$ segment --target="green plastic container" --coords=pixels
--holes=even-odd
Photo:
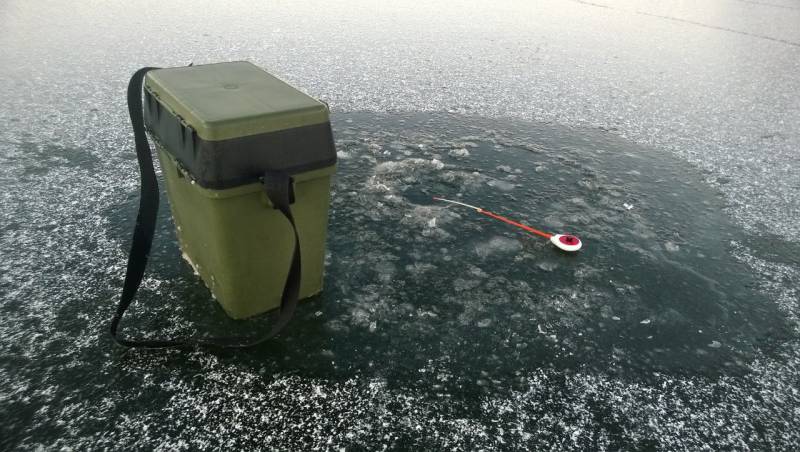
[[[294,201],[291,207],[298,233],[302,265],[301,270],[300,299],[312,296],[322,291],[325,248],[331,177],[335,171],[336,156],[327,106],[246,61],[227,63],[155,70],[148,73],[145,80],[145,122],[156,143],[179,240],[184,257],[202,278],[224,310],[233,318],[244,318],[278,308],[292,258],[294,239],[291,223],[269,203],[260,179],[266,170],[284,171],[293,177]]]

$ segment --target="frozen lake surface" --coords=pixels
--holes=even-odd
[[[695,7],[674,3],[580,2],[413,5],[401,2],[380,11],[361,3],[256,6],[76,5],[43,7],[13,0],[0,6],[0,362],[1,448],[275,448],[584,449],[678,448],[795,449],[800,446],[799,223],[800,5],[726,0]],[[123,97],[128,76],[141,65],[180,65],[247,58],[331,104],[340,165],[332,197],[325,292],[304,304],[283,336],[256,350],[235,353],[122,351],[105,333],[120,288],[138,199],[138,176]],[[127,334],[170,334],[264,327],[267,318],[238,323],[227,319],[180,256],[165,201],[150,267],[139,299],[124,322]],[[586,246],[578,255],[562,255],[543,240],[461,208],[433,202],[435,194],[478,205],[542,229],[579,234]]]

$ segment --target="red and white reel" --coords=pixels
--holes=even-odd
[[[571,252],[575,252],[581,249],[582,245],[581,240],[577,237],[573,235],[565,234],[555,234],[550,236],[550,240],[555,246],[564,251]]]

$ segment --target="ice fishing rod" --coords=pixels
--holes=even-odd
[[[434,200],[458,205],[472,209],[479,213],[522,229],[528,232],[550,240],[551,243],[563,251],[571,252],[575,252],[581,249],[582,243],[580,239],[576,236],[568,234],[553,234],[541,231],[518,222],[512,220],[479,207],[456,201],[438,197],[433,197]]]

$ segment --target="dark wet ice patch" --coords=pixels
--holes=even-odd
[[[373,361],[389,359],[415,370],[429,360],[447,359],[460,383],[505,387],[518,370],[545,365],[637,374],[656,371],[696,374],[737,372],[758,349],[769,350],[775,336],[786,338],[790,331],[776,305],[755,289],[753,272],[731,255],[731,243],[744,235],[726,219],[717,193],[701,184],[698,173],[669,157],[600,132],[581,132],[549,126],[449,116],[352,114],[336,126],[340,160],[332,211],[328,287],[320,303],[326,327],[352,339],[340,342],[348,363],[368,369]],[[586,247],[577,255],[565,255],[540,238],[463,208],[433,201],[433,195],[460,200],[543,229],[580,235]],[[351,344],[365,344],[368,359],[348,351]]]
[[[521,122],[436,114],[335,114],[334,129],[340,161],[332,198],[324,294],[302,304],[295,320],[280,338],[256,350],[241,352],[123,352],[112,344],[105,331],[121,281],[139,196],[131,158],[106,158],[102,146],[72,149],[25,142],[1,143],[4,217],[0,225],[2,310],[2,409],[16,420],[3,426],[6,442],[28,448],[162,447],[179,449],[270,446],[301,448],[342,446],[457,449],[570,447],[583,449],[740,447],[744,445],[785,448],[798,443],[797,291],[800,280],[792,246],[773,236],[774,247],[730,224],[718,194],[702,183],[702,175],[672,158],[605,133]],[[123,323],[126,334],[144,336],[227,333],[234,329],[259,332],[269,325],[267,316],[243,322],[228,320],[179,253],[165,196],[152,257],[140,296]],[[432,195],[462,200],[548,231],[575,233],[583,239],[585,248],[575,255],[562,254],[544,240],[459,207],[433,202]]]

